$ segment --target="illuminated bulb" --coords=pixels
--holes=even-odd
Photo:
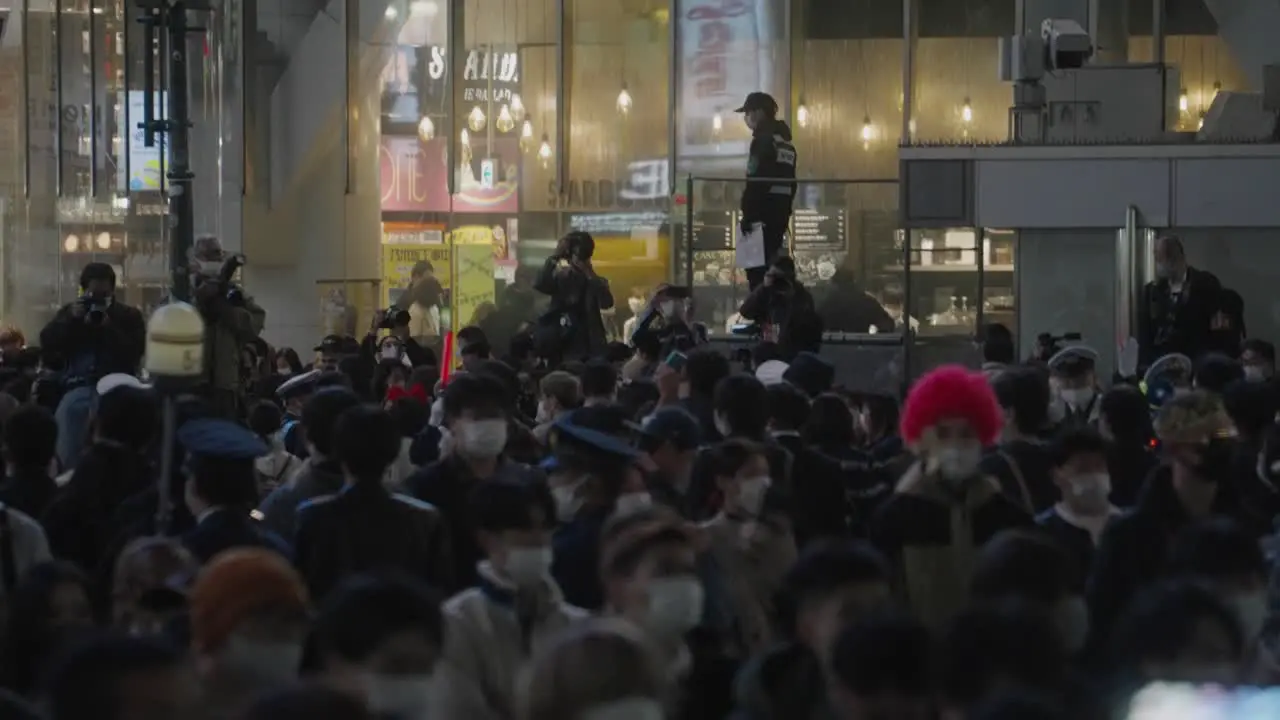
[[[398,15],[398,9],[393,5],[386,7],[385,16],[388,20],[394,20]]]
[[[796,116],[797,124],[802,128],[808,127],[810,119],[810,112],[805,103],[803,98],[801,98],[796,111]]]
[[[1206,112],[1202,110],[1199,114],[1197,130],[1203,129],[1205,121]]]
[[[864,122],[861,131],[861,137],[864,142],[870,142],[874,137],[874,128],[869,117],[870,116],[864,118]]]
[[[1180,111],[1186,113],[1189,109],[1189,97],[1186,89],[1184,88],[1180,91],[1179,102],[1179,107]]]
[[[712,121],[712,128],[714,132],[721,132],[723,123],[720,113],[716,112],[713,116]]]
[[[512,93],[510,100],[509,105],[513,118],[518,122],[524,120],[526,110],[519,93]]]
[[[633,103],[632,98],[624,82],[617,97],[616,106],[619,113],[623,115],[628,115]]]
[[[470,145],[469,133],[467,129],[463,128],[460,133],[460,139],[461,145],[465,147],[469,147]]]
[[[79,239],[75,234],[70,234],[64,240],[64,250],[67,252],[76,252],[79,248]]]
[[[527,152],[533,148],[534,131],[533,126],[530,120],[525,119],[522,124],[520,132],[520,146],[523,152]]]
[[[95,242],[99,250],[108,250],[111,245],[111,240],[110,235],[106,232],[102,232],[97,235]]]
[[[467,124],[473,132],[481,132],[486,126],[487,119],[483,110],[477,104],[467,116]]]
[[[1217,95],[1222,89],[1221,82],[1215,81],[1212,87],[1213,93],[1213,97],[1215,100]]]
[[[420,140],[424,142],[428,142],[434,138],[435,132],[434,124],[430,117],[424,115],[421,119],[417,129]]]
[[[544,168],[552,157],[553,153],[551,145],[548,136],[544,132],[538,152],[538,156]]]
[[[512,115],[509,105],[503,104],[496,119],[495,124],[496,129],[503,133],[510,132],[515,126],[515,121]]]
[[[962,122],[969,123],[973,120],[973,111],[970,100],[966,96],[961,111]]]

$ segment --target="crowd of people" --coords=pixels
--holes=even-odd
[[[750,348],[731,357],[708,343],[687,288],[660,286],[634,311],[625,342],[610,342],[599,319],[615,298],[592,264],[592,236],[571,232],[533,278],[524,273],[495,315],[455,333],[456,357],[440,357],[441,289],[428,264],[415,269],[405,305],[377,313],[364,337],[327,336],[309,353],[269,346],[260,336],[266,314],[233,281],[236,265],[210,237],[197,242],[191,261],[192,298],[206,325],[203,384],[177,399],[161,397],[140,372],[146,339],[142,313],[115,301],[112,268],[90,263],[81,275],[82,297],[62,308],[31,349],[18,329],[0,331],[0,716],[49,720],[440,720],[1022,720],[1138,718],[1154,691],[1280,685],[1280,589],[1273,524],[1280,511],[1280,434],[1274,348],[1223,316],[1212,276],[1187,267],[1177,240],[1161,242],[1141,338],[1121,347],[1119,374],[1103,376],[1095,349],[1046,334],[1031,359],[1020,361],[1008,328],[984,327],[981,371],[946,365],[922,375],[905,395],[847,392],[818,348],[836,313],[821,313],[780,247],[795,184],[784,182],[743,197],[769,252],[741,309]],[[771,97],[754,93],[741,108],[753,132],[751,177],[794,179],[796,149]],[[837,298],[852,331],[892,331],[896,320],[850,283]],[[173,402],[173,444],[161,430]],[[532,292],[549,298],[535,313]]]

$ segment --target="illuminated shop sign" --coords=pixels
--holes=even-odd
[[[451,198],[448,191],[447,141],[442,137],[424,143],[417,136],[397,136],[383,135],[380,140],[380,170],[381,210],[392,212],[471,212],[514,213],[518,211],[519,157],[520,151],[516,138],[494,138],[493,157],[476,160],[468,153],[463,154],[457,193]],[[475,155],[484,153],[478,144],[473,142]]]
[[[613,210],[665,209],[673,193],[668,180],[668,159],[653,159],[628,163],[625,177],[617,179],[569,179],[561,192],[554,180],[548,181],[548,204],[552,209]],[[737,209],[745,183],[724,181],[697,181],[694,188],[694,204],[698,210]],[[683,192],[683,185],[675,190]]]
[[[394,48],[382,74],[382,111],[384,122],[416,126],[422,115],[440,117],[447,111],[452,78],[449,68],[449,49],[442,45],[422,47],[401,45]],[[520,55],[515,50],[479,48],[468,50],[462,71],[461,113],[469,112],[466,104],[494,102],[497,106],[510,101],[512,96],[520,91]],[[490,86],[494,97],[489,97]]]
[[[678,19],[681,48],[680,124],[677,155],[682,161],[728,155],[747,155],[750,137],[738,117],[732,114],[748,93],[756,91],[777,92],[773,85],[773,25],[766,0],[693,0],[684,6]]]

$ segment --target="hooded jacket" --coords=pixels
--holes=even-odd
[[[750,149],[746,176],[748,180],[741,199],[742,224],[746,226],[766,219],[790,215],[793,201],[797,191],[797,185],[794,181],[797,169],[797,153],[792,141],[792,131],[784,120],[770,119],[761,122],[754,130]],[[791,182],[772,183],[765,181],[751,181],[757,179],[785,179]]]

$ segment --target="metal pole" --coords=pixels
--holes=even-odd
[[[98,108],[98,62],[99,44],[97,38],[97,0],[90,0],[88,21],[89,85],[90,102],[88,112],[90,160],[89,171],[90,197],[94,199],[98,197],[99,180],[98,175],[98,131],[99,127]]]
[[[346,0],[344,6],[344,42],[345,108],[342,133],[344,150],[345,190],[348,195],[356,192],[357,179],[355,169],[357,165],[356,146],[352,136],[357,121],[359,89],[359,0]]]
[[[167,10],[168,50],[169,70],[167,136],[172,158],[168,173],[169,224],[172,230],[170,237],[170,268],[173,299],[190,302],[190,285],[188,273],[188,254],[194,242],[194,229],[192,183],[194,177],[190,167],[190,116],[188,91],[187,36],[193,29],[187,25],[187,0],[177,0]]]
[[[695,220],[694,201],[694,178],[691,172],[686,179],[686,210],[685,233],[685,284],[692,288],[694,267],[693,256],[694,224]]]
[[[128,197],[130,193],[131,171],[130,155],[134,126],[131,121],[129,94],[132,90],[132,66],[133,58],[130,53],[133,48],[129,7],[130,3],[125,3],[121,8],[121,43],[119,54],[122,60],[122,75],[124,92],[119,94],[119,102],[124,103],[119,113],[124,123],[117,130],[121,138],[121,144],[115,161],[124,167],[123,185],[116,188],[116,193]],[[148,42],[152,34],[144,33],[144,41]],[[144,55],[149,55],[152,47],[148,46],[144,50]]]
[[[679,144],[678,126],[680,114],[680,98],[679,85],[681,62],[681,51],[679,45],[679,0],[668,0],[668,36],[670,57],[668,83],[668,189],[674,192],[679,160]]]
[[[447,109],[448,123],[446,149],[447,187],[450,198],[450,210],[452,210],[453,197],[457,192],[459,164],[455,158],[460,157],[457,148],[460,141],[459,134],[458,107],[457,96],[462,85],[461,76],[457,74],[459,68],[465,68],[465,48],[466,44],[464,20],[465,0],[454,0],[449,5],[447,48],[446,76],[448,87]]]
[[[63,187],[64,181],[62,168],[63,164],[63,83],[62,70],[63,66],[62,39],[62,29],[61,25],[63,0],[55,0],[54,6],[55,106],[54,112],[55,120],[54,146],[55,150],[55,195],[59,198],[63,196]]]
[[[913,115],[913,71],[914,49],[914,14],[912,5],[915,0],[902,0],[903,37],[902,64],[902,78],[903,108],[901,132],[901,143],[906,144],[912,142],[911,119]]]
[[[24,168],[23,192],[26,199],[31,197],[31,124],[30,120],[31,108],[30,83],[31,79],[30,68],[30,47],[31,39],[29,17],[29,5],[32,0],[21,0],[20,21],[20,27],[22,38],[21,58],[22,72],[22,91],[23,95],[22,112],[22,135],[25,149],[22,153]]]
[[[556,60],[556,181],[558,192],[567,186],[569,171],[568,158],[569,152],[569,111],[567,100],[569,96],[568,79],[568,50],[567,43],[569,39],[568,26],[568,0],[556,0],[557,23],[556,28],[557,51]]]
[[[171,490],[174,459],[174,446],[176,430],[176,403],[172,393],[165,393],[162,398],[162,439],[160,472],[157,488],[157,502],[155,535],[162,537],[167,535],[171,514]]]

